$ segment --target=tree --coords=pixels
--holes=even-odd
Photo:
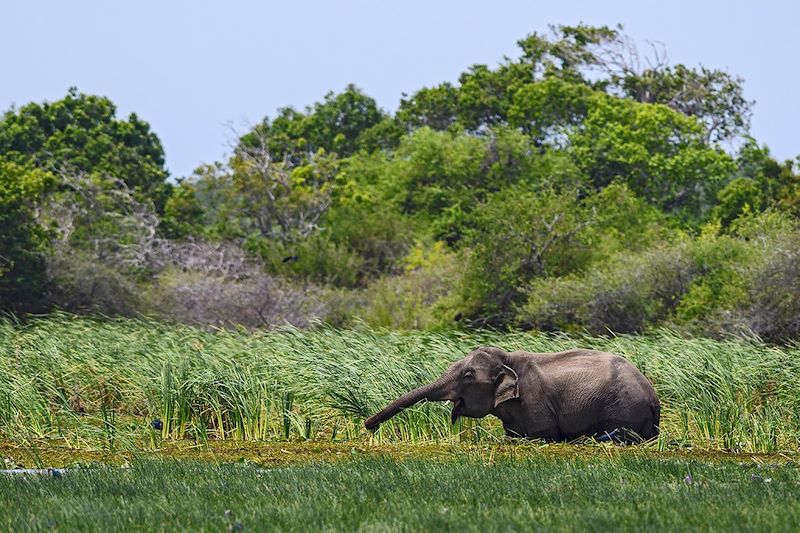
[[[554,77],[573,82],[590,83],[591,75],[586,75],[602,63],[603,51],[615,48],[624,38],[620,33],[622,26],[611,28],[607,26],[596,27],[580,24],[576,26],[550,26],[550,37],[534,32],[517,43],[522,52],[519,62],[531,69],[533,81]],[[605,85],[601,80],[598,85]]]
[[[486,199],[486,195],[533,176],[534,154],[530,141],[523,133],[506,128],[489,129],[482,137],[455,130],[441,133],[426,127],[404,137],[399,147],[390,155],[377,162],[368,172],[377,174],[371,189],[404,213],[413,216],[432,229],[433,238],[455,245],[463,236],[471,213]]]
[[[408,131],[423,127],[427,127],[437,130],[446,130],[458,120],[459,111],[458,106],[458,89],[446,82],[431,88],[423,88],[410,97],[405,96],[401,99],[399,108],[395,116],[396,120],[405,126]]]
[[[287,155],[282,159],[275,159],[269,147],[272,138],[260,130],[254,130],[246,134],[247,140],[240,143],[226,165],[218,164],[198,169],[197,176],[181,187],[191,188],[182,200],[177,197],[170,203],[170,208],[177,211],[182,202],[187,210],[181,216],[191,216],[193,220],[202,219],[225,237],[238,239],[253,236],[285,244],[303,240],[320,229],[319,221],[330,204],[334,177],[336,173],[337,159],[321,150],[297,163]]]
[[[738,177],[729,182],[725,187],[721,189],[717,195],[717,204],[714,208],[713,215],[720,220],[724,226],[727,226],[741,215],[758,212],[762,210],[764,206],[764,196],[762,191],[755,180],[744,177]]]
[[[473,65],[459,77],[458,86],[447,83],[424,89],[402,100],[396,118],[409,129],[426,126],[442,131],[456,124],[471,132],[481,132],[483,128],[510,123],[530,128],[527,119],[537,125],[544,117],[563,119],[580,113],[580,107],[559,107],[559,103],[576,105],[574,98],[563,100],[567,88],[573,93],[592,89],[632,99],[641,103],[662,104],[699,120],[705,129],[704,142],[735,141],[748,134],[753,102],[743,98],[743,79],[722,71],[703,67],[691,68],[681,65],[670,66],[663,48],[653,45],[651,56],[641,53],[634,41],[622,32],[622,27],[580,25],[574,26],[551,26],[549,34],[533,33],[518,41],[521,54],[516,60],[505,59],[495,70],[483,65]]]
[[[51,229],[50,240],[52,251],[49,261],[62,262],[72,256],[82,255],[88,262],[104,264],[124,274],[137,275],[145,272],[151,268],[150,255],[159,238],[157,230],[160,220],[150,201],[140,201],[134,191],[122,180],[112,181],[74,168],[61,170],[57,178],[58,187],[43,199],[42,208],[36,215],[42,225]]]
[[[51,174],[40,169],[33,168],[9,161],[0,155],[0,310],[19,312],[35,310],[41,305],[47,284],[45,265],[45,253],[47,246],[47,234],[44,228],[38,224],[35,215],[42,195],[55,181]]]
[[[732,140],[746,135],[749,130],[753,102],[746,100],[743,94],[742,78],[733,76],[723,71],[704,68],[692,69],[680,64],[673,67],[666,66],[647,69],[640,73],[627,73],[619,79],[615,80],[625,95],[639,102],[663,104],[688,116],[698,118],[705,128],[705,142],[719,142]]]
[[[794,162],[790,160],[779,162],[772,157],[769,150],[766,146],[760,146],[753,138],[747,138],[740,150],[736,159],[736,177],[747,178],[754,181],[765,201],[765,208],[767,203],[776,204],[789,209],[792,196],[797,194],[800,183],[800,177],[795,173]]]
[[[588,228],[597,221],[597,210],[583,206],[575,192],[558,193],[551,191],[536,193],[521,187],[510,187],[492,196],[476,213],[476,223],[470,237],[469,261],[464,283],[464,299],[467,305],[466,316],[472,324],[498,326],[510,323],[518,306],[525,300],[527,287],[536,277],[565,275],[582,267],[592,257],[586,240]]]
[[[40,224],[49,228],[49,251],[45,259],[49,289],[46,303],[66,310],[128,316],[137,313],[140,297],[138,283],[149,279],[156,266],[152,260],[161,240],[158,234],[159,218],[149,200],[140,200],[137,193],[123,181],[84,172],[74,168],[63,168],[59,173],[56,186],[42,201],[42,206],[37,215]]]
[[[301,112],[289,107],[280,109],[276,118],[271,121],[267,118],[250,132],[240,139],[239,149],[259,149],[263,146],[276,161],[288,158],[292,164],[301,164],[304,158],[311,156],[321,150],[343,157],[351,155],[359,149],[361,135],[380,124],[386,117],[373,99],[351,84],[342,93],[336,94],[332,92],[326,94],[323,102],[318,102]]]
[[[196,188],[191,181],[182,180],[175,186],[166,202],[161,223],[162,232],[169,238],[179,238],[189,235],[202,233],[205,220],[205,211],[199,200]]]
[[[479,133],[490,127],[507,124],[517,93],[545,80],[557,79],[568,83],[592,85],[583,73],[587,66],[596,62],[593,48],[616,38],[618,31],[605,27],[579,26],[551,27],[551,36],[534,33],[519,41],[518,45],[522,53],[517,60],[507,59],[495,69],[479,64],[474,65],[461,75],[457,86],[445,83],[418,91],[409,98],[403,98],[396,118],[409,129],[426,126],[442,131],[456,124],[470,132]]]
[[[164,152],[159,139],[150,129],[149,125],[133,113],[125,120],[116,118],[116,107],[108,98],[80,93],[72,87],[64,99],[50,103],[30,103],[20,108],[7,111],[0,120],[0,154],[19,164],[33,164],[50,170],[67,166],[86,172],[121,179],[144,198],[148,198],[162,208],[170,187],[165,181],[168,174],[164,166]]]
[[[509,111],[509,122],[511,126],[520,128],[532,138],[537,145],[547,144],[560,148],[573,130],[581,125],[588,112],[591,96],[597,93],[586,85],[562,80],[554,77],[543,81],[526,85],[515,93]]]
[[[590,178],[595,187],[600,189],[617,179],[623,180],[633,192],[667,212],[680,215],[688,220],[699,221],[713,203],[716,193],[735,168],[732,158],[717,148],[705,144],[703,128],[697,121],[660,104],[642,104],[601,94],[591,96],[586,118],[570,137],[571,151],[578,165]]]

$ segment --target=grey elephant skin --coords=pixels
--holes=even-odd
[[[455,363],[436,381],[408,392],[365,421],[366,428],[372,430],[402,410],[422,400],[454,402],[450,421],[454,423],[461,416],[480,418],[491,414],[501,419],[507,436],[542,439],[549,441],[569,441],[582,437],[599,437],[631,442],[652,439],[659,433],[660,404],[655,391],[647,379],[636,367],[621,356],[599,351],[576,349],[557,353],[507,352],[495,347],[481,347]]]

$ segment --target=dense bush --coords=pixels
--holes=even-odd
[[[745,216],[735,221],[733,229],[737,237],[747,243],[749,250],[749,260],[735,265],[739,275],[739,290],[743,294],[736,304],[724,309],[721,321],[723,329],[734,332],[742,331],[751,332],[766,340],[777,342],[800,338],[800,268],[797,263],[800,258],[800,226],[795,219],[778,212],[769,211],[757,216]]]
[[[800,329],[800,232],[794,220],[777,212],[766,212],[760,215],[746,215],[734,221],[729,232],[723,232],[719,224],[707,226],[698,238],[685,237],[637,252],[621,251],[608,259],[596,262],[583,272],[560,276],[538,278],[530,284],[527,302],[519,308],[517,319],[521,325],[548,330],[586,330],[593,333],[616,332],[640,332],[655,325],[668,324],[698,334],[716,336],[731,334],[756,335],[767,341],[782,342],[799,337]]]
[[[68,166],[87,173],[110,175],[122,180],[140,195],[153,201],[160,210],[171,188],[165,181],[168,174],[164,167],[165,162],[163,148],[159,139],[150,129],[149,124],[133,113],[125,120],[116,117],[116,107],[108,98],[80,93],[72,87],[63,99],[50,103],[30,103],[18,109],[12,108],[0,118],[0,155],[21,164],[35,164],[50,169]]]
[[[774,243],[770,250],[766,251],[760,265],[752,271],[747,284],[748,304],[743,305],[738,312],[739,320],[745,324],[747,331],[751,331],[764,339],[777,342],[800,339],[800,234],[797,233],[781,242]]]
[[[0,310],[22,312],[38,309],[42,304],[47,284],[45,264],[45,253],[48,239],[45,230],[36,221],[35,210],[37,201],[44,191],[55,181],[51,174],[14,163],[5,159],[0,154]]]
[[[370,284],[366,291],[366,307],[356,316],[370,327],[380,327],[398,329],[424,329],[447,328],[453,326],[456,312],[453,307],[455,303],[461,275],[457,256],[447,250],[443,242],[436,242],[431,247],[418,242],[404,260],[403,272],[398,275],[382,277]]]
[[[514,307],[523,299],[525,286],[536,277],[551,275],[566,275],[585,266],[591,257],[587,228],[595,222],[596,212],[582,204],[575,192],[544,192],[537,194],[521,187],[498,192],[486,203],[477,215],[470,239],[471,252],[464,283],[464,299],[466,303],[466,316],[477,325],[500,325],[512,319]]]
[[[723,71],[666,64],[661,53],[647,67],[632,42],[616,28],[580,26],[553,27],[551,34],[532,34],[519,41],[520,54],[493,67],[473,64],[453,83],[441,83],[404,96],[396,113],[384,113],[372,98],[353,85],[301,110],[283,108],[241,136],[226,159],[201,166],[187,178],[168,183],[160,141],[136,115],[121,120],[109,99],[70,91],[63,100],[11,109],[0,120],[0,309],[21,312],[57,306],[75,311],[126,315],[146,313],[197,324],[269,327],[285,322],[305,326],[319,319],[341,325],[357,323],[398,328],[509,327],[637,332],[663,324],[704,335],[755,334],[774,341],[794,340],[800,332],[797,261],[800,178],[794,161],[777,161],[747,133],[752,103],[744,98],[742,80]]]
[[[627,333],[640,332],[648,326],[656,324],[671,316],[676,306],[698,274],[686,242],[664,245],[641,253],[621,252],[606,260],[598,262],[584,273],[560,277],[538,279],[530,286],[528,299],[517,316],[522,324],[546,330],[586,330],[595,334],[602,334],[609,331]]]

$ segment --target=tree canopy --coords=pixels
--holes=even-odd
[[[357,86],[349,85],[300,110],[285,106],[240,136],[226,159],[199,167],[191,176],[168,182],[160,140],[136,114],[120,120],[110,99],[70,90],[62,100],[10,109],[0,120],[0,308],[21,311],[53,306],[118,312],[168,312],[163,302],[180,302],[181,311],[201,307],[223,317],[249,302],[264,324],[271,304],[295,317],[311,309],[333,323],[404,327],[511,327],[635,331],[664,323],[710,334],[745,330],[780,340],[800,335],[800,297],[771,300],[764,295],[781,283],[792,285],[800,232],[800,180],[796,161],[778,161],[748,133],[753,103],[745,98],[743,79],[721,70],[668,63],[660,47],[643,54],[619,27],[554,26],[549,33],[533,33],[518,41],[519,53],[494,65],[472,65],[453,82],[443,82],[403,96],[395,113],[385,111]]]
[[[168,189],[164,184],[167,177],[164,151],[159,139],[150,129],[149,125],[133,113],[125,121],[116,117],[116,107],[108,98],[80,93],[72,87],[63,99],[50,103],[29,103],[17,109],[9,109],[0,119],[0,152],[6,159],[22,164],[28,164],[51,170],[59,170],[69,166],[84,172],[110,176],[124,181],[128,186],[144,195],[162,202]]]

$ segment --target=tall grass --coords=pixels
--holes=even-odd
[[[692,446],[745,451],[799,450],[800,442],[800,350],[795,347],[780,349],[753,342],[686,339],[664,330],[649,336],[571,338],[530,333],[444,333],[322,329],[312,330],[285,329],[277,332],[211,331],[140,320],[97,321],[68,315],[56,315],[20,325],[9,320],[0,321],[0,439],[31,442],[51,438],[73,447],[156,446],[169,439],[195,439],[199,444],[211,439],[266,440],[307,439],[375,439],[379,441],[466,441],[502,439],[499,424],[489,418],[450,426],[447,404],[421,404],[384,424],[374,436],[362,429],[363,419],[406,390],[434,379],[446,366],[480,344],[493,344],[509,350],[554,351],[576,346],[604,349],[624,355],[641,369],[653,383],[662,401],[662,433],[658,446]]]

